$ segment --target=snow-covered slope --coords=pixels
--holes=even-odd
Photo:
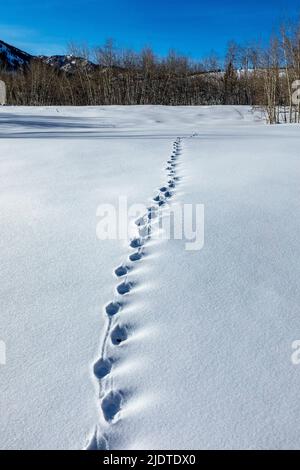
[[[97,67],[94,63],[86,59],[69,54],[64,55],[42,56],[34,56],[0,40],[0,69],[11,71],[17,71],[26,68],[32,60],[40,61],[55,68],[67,73],[71,73],[78,69],[83,69],[87,71],[92,71]]]
[[[300,436],[298,393],[300,383],[299,368],[291,363],[292,343],[300,335],[298,274],[300,262],[298,235],[300,227],[299,189],[299,126],[267,126],[247,107],[148,107],[57,108],[7,108],[0,115],[0,167],[3,180],[0,191],[1,320],[0,337],[7,344],[7,364],[0,367],[1,393],[0,448],[81,448],[86,446],[115,449],[142,448],[298,448]],[[127,261],[135,250],[122,240],[100,241],[96,239],[97,208],[100,203],[117,204],[119,195],[128,196],[128,203],[143,203],[150,207],[159,188],[172,180],[177,184],[172,188],[171,207],[177,203],[205,204],[205,244],[201,251],[186,251],[184,240],[147,240],[140,261]],[[117,278],[113,271],[124,262],[130,269],[125,282],[131,291],[123,297],[115,289],[125,281]],[[93,373],[94,365],[104,355],[112,369],[99,382]],[[110,319],[104,308],[112,301],[120,301],[119,311]],[[169,218],[169,209],[163,206],[162,215]],[[96,367],[97,376],[104,375],[102,370]]]
[[[83,58],[77,57],[71,54],[65,55],[42,56],[38,56],[43,62],[55,68],[63,71],[67,73],[71,73],[79,69],[83,69],[87,71],[93,71],[97,66],[89,60]]]
[[[31,55],[4,42],[0,40],[0,64],[1,68],[8,70],[14,70],[19,69],[25,66],[29,63],[32,58]]]

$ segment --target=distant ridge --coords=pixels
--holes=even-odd
[[[21,50],[0,40],[0,70],[12,71],[18,71],[26,68],[30,63],[33,60],[41,61],[62,71],[70,73],[74,72],[78,68],[86,69],[87,71],[91,71],[97,67],[97,65],[86,59],[72,55],[35,56]]]

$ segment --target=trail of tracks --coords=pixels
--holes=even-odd
[[[109,449],[109,440],[105,431],[113,423],[119,418],[119,414],[126,399],[126,392],[114,386],[113,376],[114,360],[111,353],[111,348],[117,348],[134,333],[129,324],[122,323],[122,310],[129,299],[133,299],[135,285],[131,277],[137,263],[142,263],[147,251],[147,245],[151,239],[154,228],[159,222],[162,216],[162,211],[169,207],[169,203],[172,199],[180,182],[181,177],[178,173],[178,161],[182,152],[182,138],[178,137],[173,143],[173,151],[166,164],[166,184],[158,188],[146,213],[135,221],[138,235],[130,241],[128,255],[123,263],[115,268],[114,273],[119,282],[117,285],[113,300],[103,308],[107,319],[105,332],[100,350],[101,352],[99,359],[95,362],[93,371],[98,383],[98,396],[100,411],[100,422],[97,426],[86,449],[91,450]]]

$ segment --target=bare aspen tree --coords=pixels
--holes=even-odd
[[[282,27],[281,31],[282,47],[283,56],[284,72],[284,77],[286,81],[286,88],[288,96],[288,119],[287,119],[285,109],[285,102],[284,105],[284,121],[287,122],[287,121],[292,122],[293,120],[293,104],[292,97],[293,93],[292,84],[294,79],[293,62],[293,56],[292,41],[287,32],[286,28]]]
[[[278,99],[279,75],[279,44],[278,40],[275,36],[270,43],[269,49],[263,53],[262,62],[262,74],[264,82],[265,102],[265,109],[268,121],[271,125],[279,122],[279,118]]]

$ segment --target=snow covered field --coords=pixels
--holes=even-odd
[[[300,243],[300,129],[298,125],[266,126],[258,114],[245,107],[146,107],[53,108],[3,108],[0,113],[0,253],[1,265],[0,290],[1,308],[0,339],[6,343],[6,365],[0,365],[0,449],[79,449],[87,447],[116,449],[275,448],[300,448],[300,367],[291,362],[292,342],[300,338]],[[176,141],[173,162],[176,173],[168,177],[176,183],[170,203],[205,204],[205,243],[200,251],[186,251],[185,240],[147,240],[141,260],[128,262],[128,256],[137,251],[121,240],[100,241],[96,236],[97,208],[102,202],[117,205],[119,195],[127,196],[128,202],[151,205],[158,189],[168,181],[167,168]],[[129,270],[125,283],[131,291],[123,296],[116,294],[116,287],[125,281],[113,272],[125,260]],[[110,372],[98,382],[92,370],[103,352]],[[112,301],[121,303],[118,312],[109,318],[104,308]],[[104,375],[103,368],[96,367],[97,375]]]

